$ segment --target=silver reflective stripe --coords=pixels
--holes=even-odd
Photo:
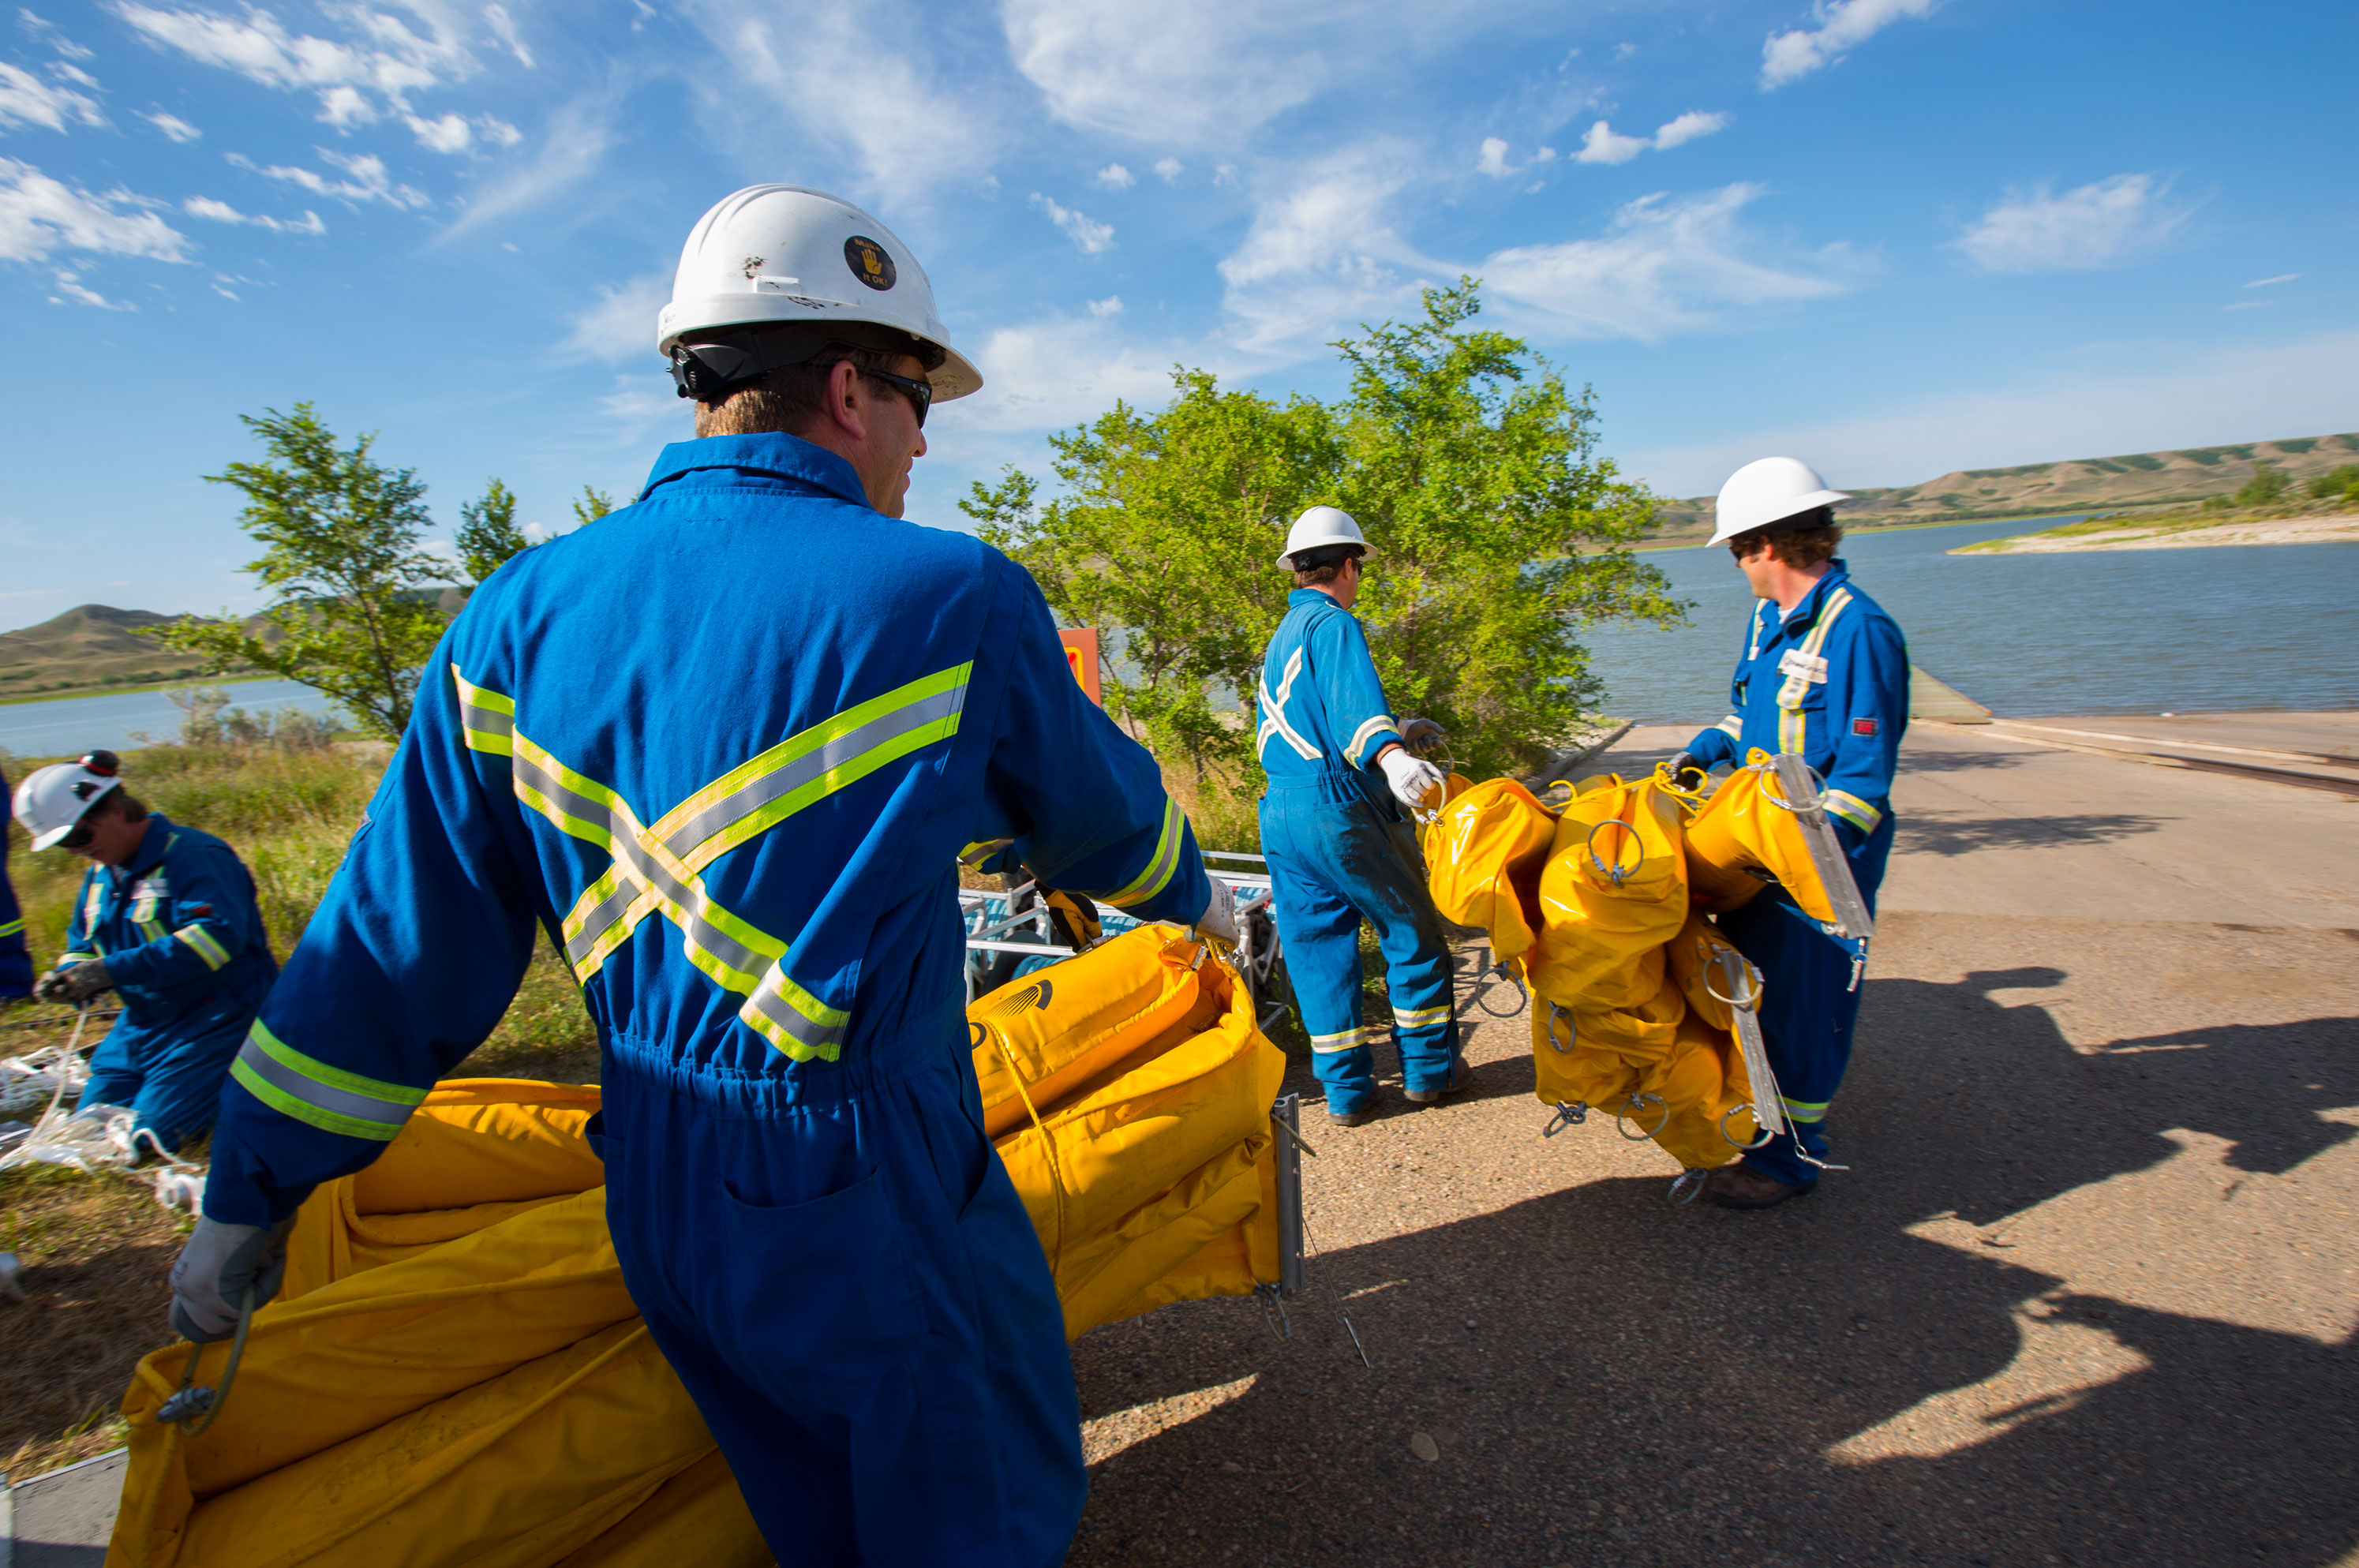
[[[774,965],[740,1010],[740,1017],[778,1048],[796,1059],[817,1056],[833,1060],[839,1052],[849,1016],[811,1000],[811,1007],[833,1018],[826,1021],[810,1017],[781,994],[780,988],[794,984]]]
[[[247,1071],[285,1095],[333,1116],[357,1122],[386,1125],[397,1128],[405,1124],[414,1108],[414,1104],[375,1097],[325,1084],[273,1058],[251,1034],[241,1048],[237,1060]]]
[[[577,970],[590,961],[600,942],[615,922],[622,920],[642,893],[642,889],[631,880],[618,877],[616,889],[580,916],[580,930],[566,942],[567,955]]]

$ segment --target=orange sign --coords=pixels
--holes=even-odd
[[[1100,673],[1097,634],[1093,628],[1060,630],[1059,636],[1064,648],[1069,666],[1077,682],[1093,702],[1103,704]]]

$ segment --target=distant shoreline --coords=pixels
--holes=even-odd
[[[1968,545],[1945,552],[1951,555],[2017,555],[2288,544],[2359,543],[2359,515],[2230,520],[2194,526],[2143,525],[2129,520],[2119,527],[2088,533],[2036,532]]]
[[[1850,522],[1838,516],[1837,520],[1846,535],[1951,528],[1998,526],[2015,523],[2037,523],[2061,519],[2071,520],[2087,515],[2079,511],[2063,513],[2038,513],[2017,517],[1945,519],[1918,522]],[[1708,537],[1689,542],[1650,543],[1633,547],[1633,553],[1656,553],[1674,550],[1709,548]]]
[[[252,674],[225,679],[188,678],[120,685],[97,685],[68,691],[0,696],[0,706],[12,706],[61,701],[185,689],[233,688],[237,686],[272,682],[285,678],[268,674]]]

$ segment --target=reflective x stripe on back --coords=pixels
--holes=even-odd
[[[747,996],[740,1018],[793,1060],[837,1059],[849,1016],[796,985],[782,968],[788,943],[744,921],[711,898],[698,874],[712,861],[813,803],[957,730],[971,664],[962,664],[902,686],[799,733],[706,785],[650,827],[642,826],[619,794],[564,765],[516,727],[514,700],[471,683],[453,666],[465,742],[473,750],[510,757],[516,795],[561,832],[608,850],[614,862],[578,898],[561,924],[569,961],[584,984],[648,915],[660,912],[681,931],[683,955],[724,989]]]
[[[1799,668],[1786,679],[1778,696],[1779,720],[1778,749],[1785,753],[1802,753],[1806,745],[1806,722],[1803,705],[1810,681],[1804,669]],[[1823,603],[1815,623],[1796,649],[1805,661],[1821,659],[1823,647],[1833,624],[1853,599],[1848,587],[1838,587]]]
[[[1260,703],[1264,718],[1256,740],[1257,756],[1264,751],[1272,735],[1282,737],[1303,759],[1316,761],[1321,755],[1320,749],[1302,736],[1289,724],[1284,712],[1294,684],[1302,670],[1304,661],[1303,649],[1298,647],[1289,658],[1276,693],[1271,692],[1265,673],[1259,684]]]

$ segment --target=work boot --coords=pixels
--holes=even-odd
[[[1784,1183],[1751,1168],[1739,1160],[1714,1171],[1706,1180],[1703,1192],[1718,1206],[1743,1211],[1764,1209],[1811,1192],[1811,1185]]]
[[[1377,1097],[1372,1094],[1359,1107],[1348,1112],[1338,1112],[1331,1108],[1328,1113],[1331,1125],[1346,1127],[1357,1127],[1376,1119],[1379,1110]]]
[[[1471,1069],[1462,1058],[1453,1062],[1449,1077],[1444,1086],[1433,1089],[1411,1089],[1404,1091],[1404,1097],[1411,1103],[1421,1105],[1430,1105],[1462,1091],[1471,1083]]]

